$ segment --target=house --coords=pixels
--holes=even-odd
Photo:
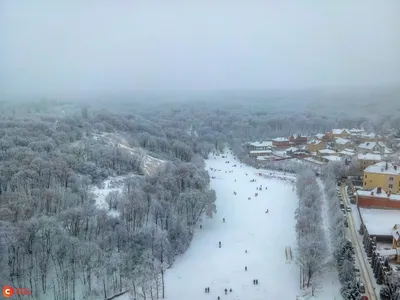
[[[283,137],[279,137],[272,140],[272,145],[278,148],[288,148],[290,147],[290,143],[289,139]]]
[[[359,129],[353,128],[349,130],[351,136],[361,136],[361,134],[365,133],[365,132],[364,128]]]
[[[271,150],[272,146],[272,142],[270,141],[259,141],[261,142],[256,142],[250,143],[250,150]]]
[[[249,156],[252,157],[269,156],[272,154],[272,150],[252,150],[249,152]]]
[[[328,163],[331,162],[336,162],[343,161],[343,158],[340,157],[335,155],[324,155],[326,156],[321,156],[320,159],[322,162]]]
[[[342,138],[337,138],[334,142],[334,148],[337,150],[342,150],[350,147],[352,144],[351,140]]]
[[[379,209],[400,209],[400,195],[396,194],[393,194],[389,192],[385,192],[381,187],[377,187],[370,191],[360,190],[356,191],[356,199],[357,203],[360,208]],[[400,217],[400,210],[399,212],[399,219]]]
[[[299,145],[306,144],[307,142],[307,136],[300,135],[298,134],[297,136],[291,135],[289,139],[290,143],[294,144],[295,145]]]
[[[332,140],[336,138],[346,138],[350,136],[350,132],[346,129],[332,129],[329,133],[331,141]]]
[[[382,161],[382,156],[379,154],[374,154],[368,153],[366,154],[358,154],[357,156],[357,160],[359,164],[361,172],[362,171],[363,171],[368,167]]]
[[[356,155],[355,151],[352,149],[351,149],[346,148],[338,152],[338,154],[340,157],[344,157],[345,158],[350,159]]]
[[[316,151],[321,150],[325,148],[325,143],[321,140],[317,139],[311,140],[313,141],[308,142],[307,147],[308,152],[312,153],[314,152],[318,152]]]
[[[379,162],[375,164],[368,167],[364,170],[363,183],[363,188],[367,190],[371,190],[378,186],[385,190],[390,192],[395,193],[399,192],[400,178],[399,172],[396,166],[392,165],[391,163],[385,162]]]
[[[365,132],[358,136],[358,139],[363,142],[372,142],[381,140],[383,138],[378,135],[374,133],[367,133]]]
[[[327,132],[324,134],[320,133],[315,135],[314,138],[320,140],[321,140],[326,143],[327,142],[332,141],[331,136],[329,132]]]
[[[363,142],[365,143],[361,143],[358,147],[358,152],[361,153],[368,153],[383,154],[381,155],[387,154],[391,154],[393,151],[387,147],[384,143],[380,142]]]
[[[330,149],[323,149],[315,151],[317,152],[317,156],[339,156],[339,153],[337,151]]]

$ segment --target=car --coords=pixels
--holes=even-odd
[[[361,281],[359,281],[358,284],[359,289],[360,293],[365,293],[365,287],[363,282]]]
[[[351,208],[348,204],[346,207],[346,211],[349,212],[351,212]]]
[[[354,270],[356,273],[360,273],[360,269],[358,267],[354,266]]]
[[[348,227],[348,222],[346,220],[344,223],[345,227]]]

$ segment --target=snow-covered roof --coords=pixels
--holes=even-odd
[[[276,137],[278,138],[274,138],[273,141],[280,142],[286,142],[290,141],[286,138],[282,137]]]
[[[394,225],[400,222],[400,215],[398,210],[371,209],[364,208],[360,208],[360,212],[364,223],[365,224],[370,235],[381,235],[392,236],[393,229]]]
[[[316,134],[315,137],[319,139],[322,139],[325,135],[326,134],[318,133],[320,134]]]
[[[350,133],[359,134],[359,133],[363,133],[364,131],[363,127],[362,129],[360,129],[353,128],[349,130]]]
[[[355,153],[355,151],[356,150],[347,148],[342,151],[345,151]]]
[[[324,159],[331,161],[341,161],[342,159],[341,157],[335,156],[331,156],[327,155],[329,156],[323,156]]]
[[[261,142],[256,142],[250,143],[251,146],[258,147],[267,147],[272,146],[272,141],[259,141]]]
[[[272,153],[272,150],[253,150],[249,152],[251,153],[249,154],[255,154],[268,153]]]
[[[375,138],[376,136],[376,134],[374,133],[365,133],[365,132],[361,134],[361,137],[368,138]]]
[[[318,150],[318,152],[320,152],[322,154],[330,154],[337,153],[337,152],[331,149],[321,149],[323,150]]]
[[[374,148],[377,144],[377,142],[363,142],[365,143],[361,143],[358,147],[362,149],[365,149],[370,150]]]
[[[395,169],[393,165],[390,163],[383,162],[379,162],[375,164],[367,167],[364,171],[364,172],[381,174],[394,175],[398,175],[399,173],[399,171]],[[386,170],[386,166],[387,164],[387,168]]]
[[[345,155],[351,156],[355,155],[355,153],[351,151],[347,151],[346,149],[341,151],[338,153]]]
[[[312,139],[314,140],[309,141],[308,144],[317,144],[322,143],[322,141],[317,139]]]
[[[339,144],[344,145],[352,141],[350,141],[350,140],[342,138],[337,138],[335,141],[335,143]]]
[[[286,151],[290,151],[295,152],[293,151],[298,151],[299,149],[295,147],[291,147],[287,149],[286,150]]]
[[[332,134],[337,135],[339,135],[343,133],[344,132],[351,133],[346,129],[332,129]]]
[[[372,154],[369,153],[365,154],[358,154],[357,159],[360,160],[364,160],[381,161],[382,159],[382,158],[380,154]]]

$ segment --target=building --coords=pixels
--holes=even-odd
[[[272,142],[270,141],[259,141],[261,142],[256,142],[250,143],[250,150],[256,151],[261,150],[271,150],[272,146]]]
[[[339,156],[339,153],[337,151],[330,149],[323,149],[316,151],[317,152],[317,156]]]
[[[377,187],[381,187],[383,189],[392,193],[399,193],[400,177],[398,169],[397,171],[397,166],[393,166],[391,163],[385,162],[379,162],[375,164],[368,167],[364,170],[363,182],[363,186],[364,190],[371,190]]]
[[[330,136],[331,141],[332,140],[336,138],[346,138],[350,136],[350,132],[346,129],[333,129],[329,132]]]
[[[400,248],[400,224],[395,224],[393,228],[392,237],[393,235],[392,247],[395,248]]]
[[[361,153],[375,153],[384,154],[385,152],[385,148],[384,144],[376,142],[363,142],[365,143],[361,143],[358,147],[358,152]]]
[[[289,139],[283,137],[279,137],[272,140],[272,145],[278,148],[289,148],[291,145]]]
[[[290,139],[289,137],[289,142],[295,145],[298,145],[307,144],[307,136],[300,135],[298,134],[297,136],[291,135]]]
[[[352,144],[351,140],[343,138],[337,138],[334,142],[334,148],[339,151],[343,150],[352,146]]]
[[[374,154],[369,153],[365,154],[358,154],[357,156],[357,160],[359,164],[360,170],[363,171],[368,167],[382,161],[382,156],[379,154]]]
[[[400,209],[400,195],[396,194],[392,194],[389,192],[385,192],[381,187],[377,187],[371,191],[359,190],[356,193],[356,199],[357,203],[360,208],[381,209]],[[399,220],[400,218],[400,210],[399,212]]]
[[[356,155],[355,151],[352,149],[351,149],[346,148],[338,152],[338,154],[340,157],[344,157],[345,158],[350,159]]]
[[[320,160],[325,163],[334,162],[338,162],[343,161],[343,158],[340,157],[335,155],[325,155],[327,156],[322,156],[321,155]]]
[[[272,150],[252,150],[249,152],[249,156],[252,157],[269,156],[272,154]]]
[[[312,153],[316,152],[325,148],[325,143],[321,140],[317,139],[311,140],[313,141],[308,142],[307,147],[308,152]]]

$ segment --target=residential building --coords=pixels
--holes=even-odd
[[[352,141],[348,139],[342,138],[337,138],[334,142],[334,148],[339,151],[343,150],[347,148],[351,147],[352,143]]]
[[[278,148],[289,148],[291,146],[290,143],[289,139],[283,137],[279,137],[272,140],[272,145]]]
[[[316,152],[325,148],[325,143],[321,140],[317,139],[311,140],[313,141],[308,142],[307,147],[308,152],[312,153]]]
[[[340,157],[335,155],[327,155],[323,156],[320,156],[320,161],[327,163],[332,162],[336,162],[343,161],[343,158]]]
[[[382,140],[382,137],[374,133],[368,133],[364,132],[357,138],[362,142],[373,142]]]
[[[392,150],[387,147],[384,143],[380,142],[363,142],[365,143],[361,143],[358,147],[358,152],[361,153],[372,153],[384,155],[385,154],[391,154],[392,152]]]
[[[339,156],[339,153],[337,151],[330,149],[323,149],[315,151],[317,152],[317,156]]]
[[[391,163],[385,162],[379,162],[375,164],[368,167],[364,170],[363,183],[363,188],[366,190],[371,190],[377,187],[381,187],[383,189],[392,193],[396,193],[399,192],[400,179],[400,175],[397,166],[392,165]]]
[[[329,132],[330,136],[331,141],[332,140],[336,138],[346,138],[350,136],[350,132],[346,129],[333,129]]]
[[[270,141],[259,141],[261,142],[256,142],[250,143],[250,150],[270,150],[272,147],[272,142]]]
[[[342,157],[349,159],[350,159],[356,155],[356,154],[355,150],[346,148],[338,152],[339,156]]]
[[[356,191],[356,199],[357,203],[360,208],[386,209],[400,209],[400,195],[396,194],[393,194],[389,192],[385,192],[381,187],[377,187],[370,191],[360,190]],[[399,219],[400,217],[400,210],[399,212]]]
[[[374,154],[369,153],[365,154],[358,154],[357,156],[357,160],[359,164],[360,170],[363,171],[368,167],[382,161],[382,156],[379,154]]]
[[[299,145],[306,144],[307,142],[307,136],[299,135],[299,134],[295,136],[293,135],[292,134],[290,138],[289,139],[290,143],[294,144],[295,145]]]
[[[272,150],[252,150],[249,152],[249,156],[252,157],[266,156],[270,156],[272,154]]]

